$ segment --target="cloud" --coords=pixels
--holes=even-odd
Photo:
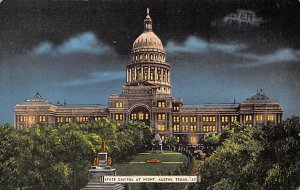
[[[61,86],[66,87],[70,87],[86,85],[97,83],[112,81],[116,80],[120,80],[125,78],[125,73],[120,71],[115,71],[117,72],[111,71],[105,71],[101,72],[97,72],[91,73],[89,77],[88,78],[84,78],[74,79],[61,83]]]
[[[177,44],[172,41],[168,42],[166,46],[166,49],[168,53],[206,53],[209,51],[220,51],[226,53],[232,53],[245,48],[245,46],[244,45],[217,43],[210,43],[200,38],[193,36],[191,36],[186,39],[184,43],[178,44]]]
[[[96,55],[100,55],[104,54],[108,52],[112,52],[112,49],[107,45],[98,40],[94,33],[90,32],[86,32],[81,34],[80,34],[69,39],[65,41],[60,45],[56,46],[55,47],[53,43],[47,41],[45,42],[40,43],[37,47],[33,49],[33,54],[36,55],[46,54],[53,55],[65,55],[77,53],[82,53]]]
[[[243,44],[225,43],[213,42],[209,42],[202,39],[194,36],[190,36],[182,43],[177,44],[171,41],[167,43],[166,47],[166,51],[172,55],[173,54],[187,53],[191,54],[190,56],[201,54],[203,61],[205,58],[209,58],[206,60],[215,60],[213,61],[220,64],[224,64],[224,60],[230,60],[228,62],[237,66],[242,67],[250,67],[268,64],[281,63],[289,62],[294,61],[300,61],[300,51],[289,48],[284,48],[278,49],[273,52],[262,54],[253,53],[247,46]],[[243,60],[243,63],[241,64],[240,60]]]

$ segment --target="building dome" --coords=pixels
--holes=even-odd
[[[164,48],[161,41],[155,33],[151,31],[147,31],[147,30],[144,32],[134,41],[132,50],[133,52],[140,51],[144,51],[148,49],[156,50],[159,51],[164,52]]]
[[[149,9],[147,9],[147,15],[145,19],[144,20],[144,32],[135,40],[133,44],[132,51],[133,53],[143,51],[157,51],[163,53],[165,52],[164,49],[163,45],[161,41],[157,35],[152,31],[152,20],[150,16],[149,15]]]

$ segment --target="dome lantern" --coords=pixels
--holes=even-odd
[[[152,20],[150,16],[149,15],[149,8],[147,8],[147,15],[145,19],[144,20],[144,30],[147,31],[152,31]]]

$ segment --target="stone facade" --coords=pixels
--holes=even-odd
[[[108,117],[112,120],[118,122],[138,121],[143,122],[152,127],[160,134],[163,141],[165,138],[165,133],[173,133],[179,140],[181,136],[186,135],[191,145],[199,143],[199,136],[202,134],[220,132],[234,121],[238,121],[249,126],[273,124],[282,123],[283,110],[279,102],[266,96],[262,90],[258,91],[255,95],[239,103],[219,104],[208,104],[200,106],[196,106],[184,105],[182,99],[172,97],[171,75],[170,70],[170,64],[166,62],[166,53],[161,41],[152,30],[152,20],[148,13],[144,21],[145,28],[143,33],[134,41],[131,55],[132,55],[131,61],[126,67],[126,83],[122,88],[122,93],[109,96],[109,106],[93,105],[53,104],[42,98],[38,93],[32,98],[15,106],[14,115],[14,127],[18,129],[36,124],[43,125],[56,125],[73,122],[79,123],[92,122],[96,121],[104,117]]]

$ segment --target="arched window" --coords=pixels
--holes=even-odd
[[[148,54],[145,54],[145,60],[149,59],[148,58]]]
[[[153,60],[153,54],[150,54],[150,60]]]

